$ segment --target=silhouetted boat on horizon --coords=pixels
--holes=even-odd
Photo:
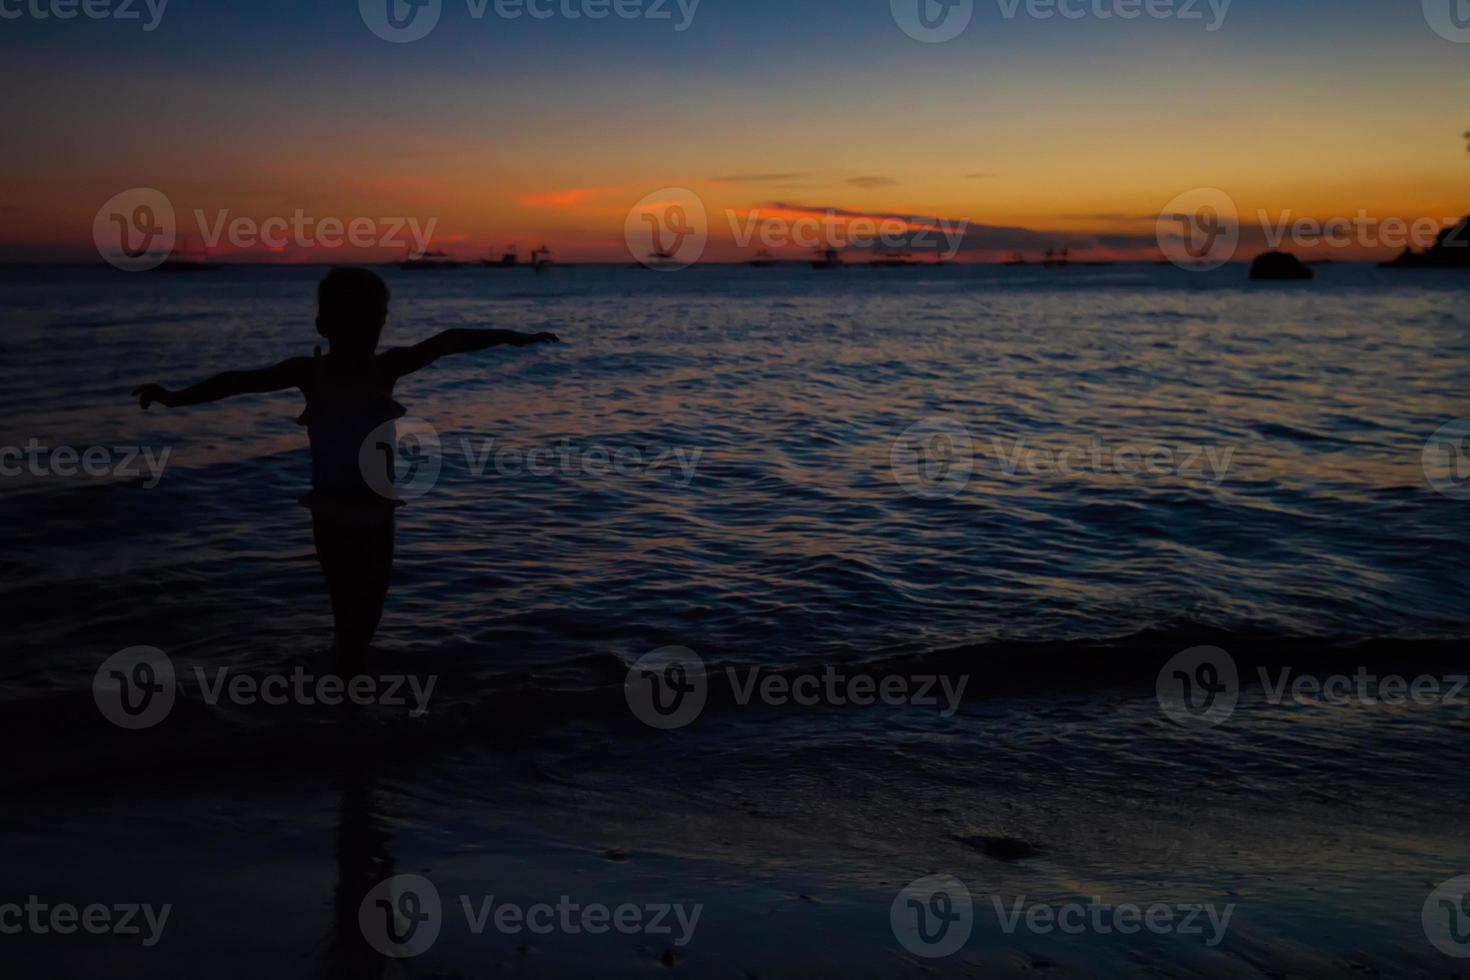
[[[830,270],[844,267],[845,263],[837,250],[829,248],[824,250],[820,249],[815,252],[819,257],[811,262],[812,268],[820,270]]]
[[[878,258],[869,261],[868,265],[873,268],[906,268],[916,265],[911,254],[912,253],[896,252],[884,253]]]
[[[400,265],[400,269],[407,271],[436,271],[462,268],[466,263],[453,259],[441,251],[428,251],[418,258],[405,260]]]
[[[515,268],[520,265],[517,245],[512,243],[497,261],[487,258],[481,260],[481,266],[498,269]]]
[[[775,256],[769,250],[760,250],[748,263],[751,267],[758,268],[770,268],[775,266],[776,262]]]
[[[543,244],[541,247],[532,251],[530,264],[533,271],[540,272],[545,271],[555,264],[551,256],[552,254],[548,246]]]

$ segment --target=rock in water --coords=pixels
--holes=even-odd
[[[1026,841],[1011,837],[977,835],[954,838],[959,842],[967,845],[996,860],[1010,862],[1037,856],[1041,853],[1040,849]]]
[[[1253,280],[1299,280],[1312,279],[1315,274],[1292,253],[1277,251],[1271,251],[1258,256],[1252,264],[1249,277]]]

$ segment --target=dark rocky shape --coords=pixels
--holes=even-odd
[[[1293,254],[1279,251],[1271,251],[1258,256],[1252,264],[1249,279],[1276,281],[1313,279],[1314,273]]]
[[[996,860],[1010,862],[1038,856],[1041,852],[1039,848],[1023,840],[1016,838],[979,835],[954,838],[959,842],[967,845]]]
[[[1460,219],[1458,223],[1443,230],[1432,247],[1426,251],[1416,253],[1410,248],[1393,261],[1381,263],[1380,268],[1447,268],[1470,269],[1470,217]]]

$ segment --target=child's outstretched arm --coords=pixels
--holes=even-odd
[[[508,330],[459,328],[443,332],[412,347],[391,349],[381,354],[381,361],[396,378],[422,369],[441,357],[456,354],[469,353],[501,345],[524,346],[537,343],[560,343],[559,339],[555,334],[547,332],[531,334]]]
[[[225,372],[194,386],[176,391],[154,384],[144,384],[131,393],[139,399],[141,409],[148,409],[153,402],[172,408],[211,402],[243,394],[264,393],[300,387],[307,383],[311,369],[311,358],[293,358],[271,367],[255,370]]]

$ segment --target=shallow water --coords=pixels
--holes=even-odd
[[[466,645],[486,672],[563,666],[594,650],[633,656],[675,642],[717,658],[780,664],[1019,639],[1092,640],[1181,625],[1326,638],[1463,636],[1470,586],[1463,505],[1428,487],[1420,456],[1431,432],[1470,410],[1470,337],[1459,280],[1325,266],[1313,285],[1250,286],[1235,267],[1204,274],[1130,266],[1053,272],[965,267],[917,271],[696,269],[673,275],[594,266],[541,275],[495,272],[390,274],[397,297],[385,344],[412,342],[444,327],[481,324],[559,332],[561,348],[488,352],[439,364],[401,384],[398,397],[439,433],[443,464],[437,484],[402,514],[397,579],[379,642],[423,656]],[[28,612],[6,670],[57,675],[71,659],[138,642],[244,661],[330,642],[299,497],[309,476],[297,395],[260,396],[192,410],[137,412],[126,391],[144,380],[184,385],[213,372],[311,352],[313,269],[240,269],[207,276],[130,276],[87,271],[5,272],[4,445],[141,446],[170,453],[161,483],[12,478],[4,485],[13,531],[2,603]],[[893,460],[896,440],[924,420],[970,437],[970,477],[906,492],[933,461]]]
[[[886,920],[895,889],[924,873],[959,875],[976,895],[978,939],[943,972],[1129,971],[1417,972],[1440,965],[1417,920],[1428,887],[1470,869],[1461,831],[1467,716],[1464,706],[1268,705],[1255,664],[1448,673],[1463,666],[1470,594],[1464,503],[1430,486],[1421,455],[1435,429],[1470,412],[1470,323],[1460,279],[1324,265],[1313,284],[1247,285],[1243,272],[1121,266],[1048,272],[971,267],[916,270],[696,269],[673,275],[597,266],[531,273],[387,274],[395,294],[388,345],[471,324],[559,333],[561,347],[488,352],[441,363],[399,385],[398,398],[436,430],[440,476],[401,511],[396,576],[378,643],[378,663],[438,679],[428,715],[374,712],[350,726],[322,708],[205,705],[191,671],[224,667],[250,676],[320,663],[331,625],[300,497],[310,473],[296,395],[260,396],[189,410],[139,412],[126,391],[145,380],[177,385],[311,351],[315,269],[254,268],[175,278],[77,270],[0,270],[2,446],[144,447],[169,454],[161,477],[6,477],[4,717],[29,805],[5,820],[17,882],[141,881],[193,909],[179,927],[194,945],[110,966],[142,976],[211,948],[218,915],[243,914],[271,938],[236,973],[299,972],[331,931],[332,854],[362,821],[382,822],[386,842],[363,861],[432,872],[445,890],[510,879],[534,897],[583,881],[595,893],[701,897],[711,908],[699,948],[679,954],[698,973],[885,975],[924,967],[898,951]],[[723,687],[695,727],[663,734],[637,723],[622,700],[628,663],[668,644],[694,649],[710,667],[967,676],[958,709],[740,706]],[[1240,918],[1220,950],[1160,940],[1069,942],[997,932],[987,895],[1241,902]],[[1172,726],[1153,699],[1154,674],[1172,653],[1204,642],[1229,647],[1247,680],[1231,725],[1201,733]],[[165,649],[179,669],[184,698],[156,730],[121,735],[98,717],[90,685],[102,658],[136,644]],[[583,967],[640,976],[663,947],[473,945],[461,934],[437,949],[443,969]],[[1042,849],[1036,861],[997,862],[956,841],[973,834],[1022,838]],[[295,884],[246,914],[240,896],[271,890],[250,869],[269,856]]]

